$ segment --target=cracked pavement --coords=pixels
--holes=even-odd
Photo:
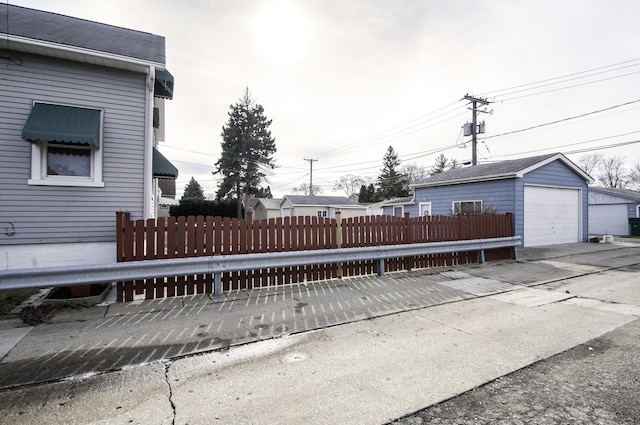
[[[97,308],[75,317],[61,316],[33,328],[0,329],[0,337],[24,334],[0,361],[0,401],[4,423],[232,423],[384,423],[448,399],[577,346],[637,320],[640,310],[638,295],[640,244],[581,244],[543,249],[521,250],[521,260],[386,275],[233,293],[223,298],[196,297],[152,302],[136,302]]]

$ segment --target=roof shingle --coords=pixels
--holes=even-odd
[[[452,169],[432,176],[422,182],[415,184],[414,187],[418,187],[435,186],[449,184],[507,178],[515,177],[519,173],[556,156],[572,166],[579,170],[577,166],[574,165],[561,154],[557,153],[553,153],[539,156],[510,160],[461,168]],[[580,170],[585,176],[587,174]]]
[[[4,4],[0,6],[0,33],[69,46],[165,64],[165,41],[164,37],[144,32],[114,26],[49,12],[12,5]]]

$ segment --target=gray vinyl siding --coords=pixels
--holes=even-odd
[[[606,193],[599,192],[594,190],[589,190],[589,204],[593,205],[608,204],[624,204],[632,202],[627,198],[621,197]]]
[[[638,207],[640,204],[640,202],[621,196],[617,196],[613,194],[609,193],[605,193],[599,192],[595,190],[589,190],[589,205],[602,205],[625,204],[627,205],[627,216],[630,218],[640,218],[638,214]]]
[[[457,201],[477,201],[479,200],[483,202],[483,209],[489,208],[496,209],[497,214],[503,214],[509,212],[513,212],[514,206],[513,198],[515,189],[513,180],[495,180],[497,181],[481,182],[434,187],[416,188],[415,193],[415,201],[416,205],[405,206],[405,212],[410,212],[410,216],[417,216],[418,212],[418,204],[426,202],[431,202],[431,211],[432,215],[452,215],[452,202]]]
[[[638,217],[638,205],[640,205],[640,202],[636,202],[627,198],[607,193],[598,192],[594,190],[589,190],[589,194],[588,197],[589,201],[589,205],[602,205],[623,204],[627,204],[628,216],[630,218],[634,218]]]
[[[582,232],[583,234],[582,241],[587,241],[588,237],[588,201],[589,197],[587,184],[585,180],[561,162],[557,160],[536,169],[526,174],[523,180],[523,184],[527,184],[554,187],[563,187],[581,189],[582,203]],[[516,234],[524,234],[524,224],[523,220],[524,212],[524,195],[522,195],[522,203],[519,218],[516,222]],[[520,221],[522,228],[518,227]],[[521,193],[524,194],[524,186]],[[522,233],[517,233],[521,229]]]
[[[133,218],[141,218],[143,210],[143,194],[146,75],[20,53],[22,64],[18,66],[10,61],[2,61],[0,75],[0,178],[0,229],[4,229],[4,222],[14,223],[16,235],[9,238],[0,232],[0,244],[60,243],[65,242],[107,242],[115,240],[115,211],[130,211]],[[21,139],[21,133],[34,101],[68,104],[81,107],[98,108],[104,110],[102,156],[104,188],[45,186],[28,185],[27,181],[31,176],[31,144]]]

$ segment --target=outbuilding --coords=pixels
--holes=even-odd
[[[391,203],[383,207],[385,214],[396,215],[407,213],[411,216],[428,215],[465,215],[494,213],[498,214],[513,213],[514,234],[522,237],[524,247],[584,242],[588,240],[588,185],[594,181],[590,176],[561,153],[545,155],[478,165],[450,170],[432,176],[423,182],[413,186],[414,194],[412,202]]]
[[[632,235],[636,236],[635,227],[632,230],[633,225],[637,226],[637,220],[640,220],[640,192],[626,189],[616,189],[596,187],[590,187],[588,204],[589,214],[589,234],[602,235],[608,234],[612,235],[625,236]]]
[[[260,220],[280,217],[280,207],[279,205],[280,199],[266,198],[254,198],[250,200],[250,205],[253,212],[253,220]]]

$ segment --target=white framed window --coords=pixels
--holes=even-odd
[[[472,200],[470,201],[452,201],[452,211],[454,215],[476,215],[482,213],[482,200]]]
[[[404,206],[394,206],[393,209],[393,215],[396,217],[403,217],[404,215]]]
[[[640,218],[640,206],[639,204],[636,208],[636,217],[639,218]]]
[[[32,144],[31,179],[27,180],[29,185],[76,186],[105,187],[102,181],[102,156],[100,150],[87,146],[82,145],[60,144],[53,142],[39,141]]]
[[[431,215],[431,202],[421,202],[419,205],[419,210],[420,216],[427,216]]]
[[[322,218],[327,218],[328,216],[328,211],[326,210],[317,210],[317,217]]]
[[[55,186],[104,187],[102,167],[102,133],[103,111],[99,109],[69,106],[36,102],[23,130],[23,138],[31,142],[31,177],[28,181],[28,185]],[[87,124],[87,114],[93,119]]]

